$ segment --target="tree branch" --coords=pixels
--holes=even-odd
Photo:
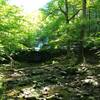
[[[73,19],[80,11],[81,10],[83,9],[79,9],[76,13],[69,18],[69,21]]]
[[[66,15],[66,12],[62,9],[60,4],[58,3],[59,8],[61,12],[65,15]]]

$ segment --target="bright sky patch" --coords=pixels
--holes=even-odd
[[[25,12],[29,13],[33,11],[33,10],[37,10],[45,5],[47,4],[45,3],[47,3],[51,0],[9,0],[9,2],[10,4],[18,6],[23,8]]]

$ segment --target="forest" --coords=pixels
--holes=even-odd
[[[50,0],[45,6],[41,8],[37,11],[34,11],[29,14],[23,13],[23,9],[15,5],[10,5],[8,0],[0,0],[0,100],[100,100],[100,0]]]

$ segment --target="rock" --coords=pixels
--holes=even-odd
[[[7,90],[12,89],[15,87],[17,87],[15,86],[19,83],[18,82],[17,80],[7,80],[9,81],[5,81],[3,84]]]
[[[39,100],[35,97],[24,97],[25,100]]]
[[[18,51],[12,55],[10,56],[16,61],[22,62],[33,63],[38,63],[45,62],[53,58],[58,57],[66,53],[66,50],[59,49],[55,49],[51,50],[52,49],[48,50],[43,50],[39,51],[29,50]]]
[[[7,55],[0,55],[0,64],[8,64],[12,61],[11,60]]]
[[[39,99],[40,94],[32,87],[28,87],[30,88],[26,88],[22,89],[20,95],[19,93],[19,97],[24,97],[25,99],[26,100],[37,100],[38,97]]]
[[[89,86],[89,84],[94,86],[98,86],[99,84],[96,80],[92,79],[86,79],[81,81],[83,81],[83,84],[88,84]]]

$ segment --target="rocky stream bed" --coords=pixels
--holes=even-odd
[[[100,100],[100,64],[96,65],[92,65],[88,64],[84,65],[80,64],[76,66],[68,66],[65,61],[62,60],[61,62],[53,61],[52,62],[52,63],[31,64],[25,63],[20,63],[16,62],[12,65],[7,64],[3,65],[4,64],[0,65],[0,100]]]

